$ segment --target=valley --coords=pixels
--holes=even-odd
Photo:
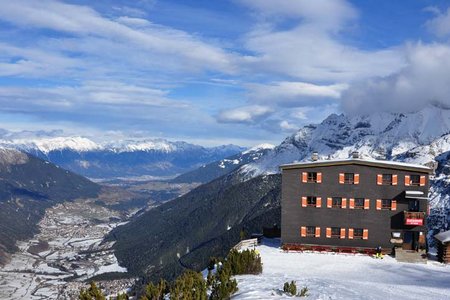
[[[39,233],[27,242],[18,242],[19,251],[12,255],[11,260],[4,268],[0,269],[0,299],[71,299],[76,298],[80,288],[85,286],[84,281],[102,274],[125,273],[127,270],[119,265],[112,249],[112,243],[102,243],[103,237],[116,227],[122,224],[133,215],[134,211],[127,213],[117,211],[100,206],[89,200],[77,200],[73,202],[62,203],[47,209],[43,218],[38,224]],[[111,293],[116,293],[129,287],[133,284],[134,278],[109,281],[108,285],[102,287]]]

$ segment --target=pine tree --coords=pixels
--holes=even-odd
[[[170,300],[207,300],[207,292],[206,283],[203,277],[200,273],[189,270],[184,273],[176,279],[174,284],[170,290]]]
[[[222,268],[218,270],[215,276],[212,284],[211,293],[209,299],[212,300],[217,300],[230,299],[231,295],[235,293],[238,289],[236,280],[231,278],[232,274],[231,266],[228,261],[224,263]]]
[[[294,296],[298,295],[297,294],[297,287],[295,282],[294,281],[290,281],[292,282],[289,285],[289,293]]]
[[[129,299],[128,295],[124,292],[125,293],[120,293],[117,295],[116,300],[127,300]]]
[[[167,283],[165,280],[161,279],[159,283],[156,285],[152,283],[149,283],[145,288],[145,295],[141,296],[141,300],[160,300],[164,299],[165,294],[169,293],[168,292]]]
[[[96,282],[91,282],[90,285],[91,286],[87,289],[81,289],[79,296],[79,299],[82,300],[106,300],[106,299],[102,292],[97,286],[95,283]]]

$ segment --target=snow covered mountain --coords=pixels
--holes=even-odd
[[[376,159],[387,159],[425,165],[436,169],[436,174],[431,182],[430,202],[433,216],[429,219],[431,227],[437,230],[449,228],[450,214],[450,110],[431,105],[415,113],[380,113],[364,116],[353,117],[349,116],[332,114],[320,124],[306,126],[284,140],[281,144],[269,151],[258,160],[242,166],[238,171],[244,180],[258,176],[279,173],[279,165],[292,162],[309,160],[313,152],[317,152],[321,159],[349,158],[352,152],[358,151],[361,158]]]
[[[437,140],[450,132],[450,111],[434,106],[429,106],[418,112],[406,114],[398,113],[379,113],[367,116],[349,117],[350,116],[332,114],[321,123],[317,125],[307,125],[294,134],[285,139],[282,143],[256,162],[243,166],[241,171],[244,175],[252,177],[264,174],[278,173],[278,165],[297,161],[308,160],[313,152],[318,152],[320,159],[335,158],[348,158],[353,151],[358,151],[363,158],[384,159],[395,159],[404,160],[403,154],[418,147],[424,147],[422,151],[408,161],[415,163],[426,163],[432,161],[435,156],[442,152],[450,149],[445,142]],[[430,150],[426,151],[427,147],[431,147],[437,153],[434,157],[424,158]]]
[[[179,141],[173,142],[162,139],[130,140],[110,141],[103,143],[98,143],[85,137],[43,137],[31,139],[6,139],[0,140],[0,147],[18,149],[54,163],[82,175],[93,178],[106,178],[136,176],[172,176],[192,170],[202,165],[239,153],[246,149],[235,145],[226,145],[208,148]]]
[[[231,172],[246,164],[256,161],[262,157],[276,146],[269,144],[261,144],[240,153],[234,155],[202,166],[197,169],[180,175],[173,179],[172,182],[179,183],[189,183],[196,182],[205,183]]]

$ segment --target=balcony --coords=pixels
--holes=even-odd
[[[414,212],[404,211],[404,225],[415,226],[424,226],[425,212]]]

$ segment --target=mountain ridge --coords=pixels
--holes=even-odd
[[[234,145],[224,145],[209,148],[184,142],[171,142],[163,139],[127,140],[111,141],[103,143],[97,143],[85,137],[44,137],[36,139],[6,139],[0,140],[0,147],[24,151],[42,159],[47,160],[86,177],[98,179],[108,179],[122,177],[152,176],[159,178],[172,177],[192,170],[205,164],[242,152],[245,148]]]
[[[18,250],[15,241],[30,238],[38,230],[36,224],[44,214],[46,209],[58,203],[74,200],[78,198],[87,198],[99,196],[100,186],[79,175],[63,169],[53,164],[17,150],[0,149],[0,264],[5,263],[7,254]]]
[[[319,124],[307,125],[292,135],[288,137],[279,145],[256,162],[243,166],[240,171],[247,178],[264,174],[272,174],[279,173],[278,166],[282,164],[309,159],[313,152],[318,152],[321,159],[347,158],[356,150],[362,158],[383,159],[401,158],[401,154],[419,146],[423,146],[429,144],[450,132],[450,111],[433,106],[428,106],[422,110],[414,113],[405,114],[401,113],[377,113],[371,116],[349,117],[343,115],[332,114]],[[441,124],[436,125],[436,120],[442,120]]]

